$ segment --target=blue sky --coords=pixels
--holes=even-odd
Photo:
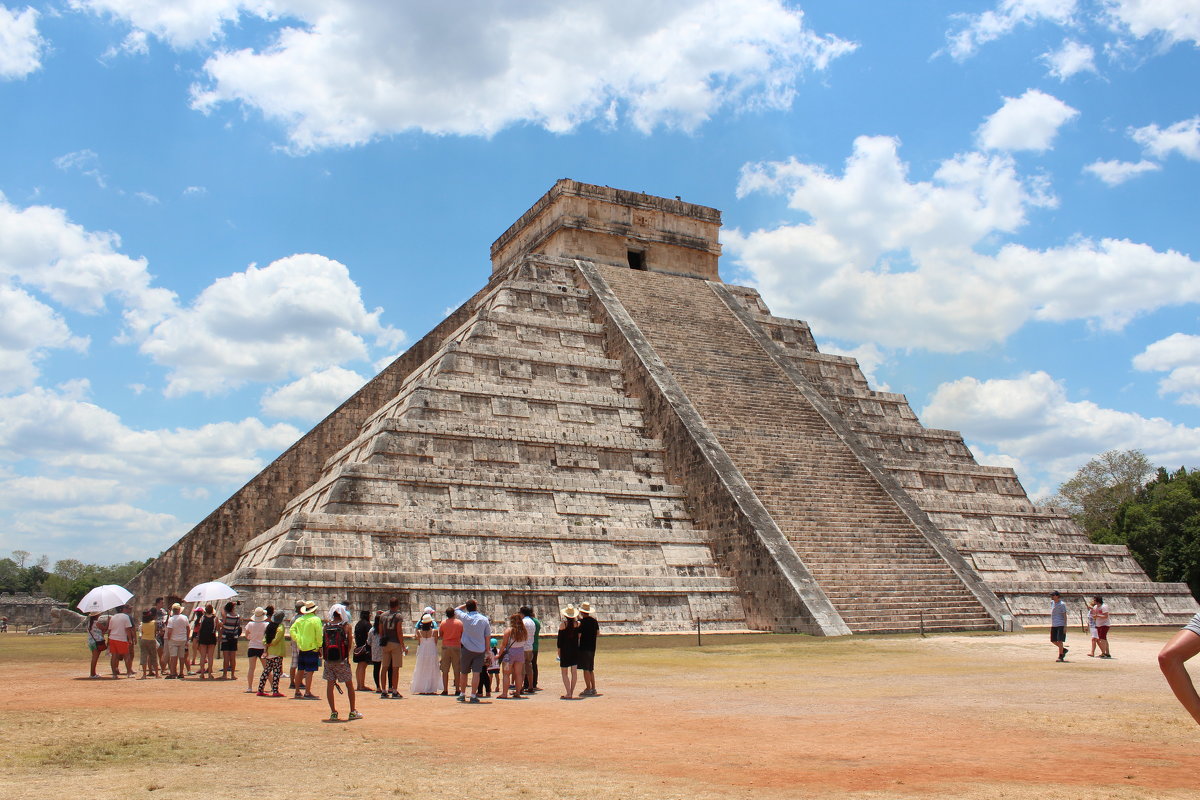
[[[407,3],[360,0],[65,0],[16,4],[0,0],[0,547],[106,563],[157,555],[487,279],[489,244],[560,176],[683,199],[723,210],[723,278],[758,287],[776,314],[809,320],[823,349],[857,356],[876,387],[904,393],[927,426],[961,429],[981,462],[1014,467],[1031,494],[1045,496],[1094,454],[1136,446],[1167,467],[1200,465],[1200,0],[941,0],[921,3],[752,0]]]

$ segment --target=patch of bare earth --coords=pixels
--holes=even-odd
[[[788,636],[709,639],[700,649],[650,637],[602,640],[598,676],[603,697],[565,703],[551,648],[542,652],[542,692],[528,699],[466,706],[442,696],[382,701],[372,694],[360,695],[361,722],[326,723],[326,702],[260,698],[243,693],[244,681],[88,680],[83,637],[0,637],[0,662],[7,690],[0,696],[0,734],[8,796],[51,798],[190,798],[209,795],[321,798],[414,797],[429,798],[829,798],[1191,798],[1200,797],[1200,731],[1178,707],[1157,670],[1155,654],[1173,630],[1117,630],[1112,661],[1086,657],[1087,641],[1076,632],[1069,662],[1058,665],[1044,633],[991,636],[880,637],[828,640]]]

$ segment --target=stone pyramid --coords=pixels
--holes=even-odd
[[[1124,547],[1093,545],[1063,512],[1033,507],[1012,470],[977,465],[958,433],[924,428],[901,395],[872,391],[852,358],[820,354],[805,323],[774,317],[754,290],[723,284],[717,275],[719,211],[687,203],[561,180],[492,246],[493,277],[482,290],[146,569],[132,587],[141,596],[167,595],[220,575],[253,604],[349,600],[358,608],[379,608],[394,594],[410,615],[475,597],[493,615],[529,603],[544,614],[585,598],[600,608],[608,626],[630,630],[757,629],[834,635],[881,631],[994,629],[1006,619],[1046,625],[1047,592],[1106,595],[1118,624],[1180,624],[1197,609],[1185,585],[1151,583]]]

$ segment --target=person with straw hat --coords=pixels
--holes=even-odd
[[[247,686],[246,693],[254,693],[254,681],[256,666],[262,665],[264,669],[263,658],[266,648],[264,636],[269,624],[267,611],[262,607],[256,607],[252,613],[251,620],[245,627],[245,634],[248,641],[247,650]]]
[[[581,602],[578,608],[579,621],[578,668],[583,674],[585,685],[585,689],[580,693],[580,697],[594,697],[600,695],[596,690],[594,674],[594,664],[597,639],[599,635],[599,625],[593,614],[594,609],[589,602]]]
[[[308,601],[301,606],[300,615],[294,622],[291,628],[291,636],[298,650],[295,692],[294,699],[318,699],[312,692],[312,684],[315,673],[320,667],[320,650],[324,637],[322,620],[314,614],[318,605],[312,601]]]
[[[168,678],[183,680],[187,665],[187,650],[189,634],[189,622],[187,616],[183,614],[183,606],[177,602],[171,606],[171,612],[164,629],[164,643],[166,650],[169,673]]]
[[[579,637],[578,616],[578,610],[569,603],[561,612],[563,619],[559,627],[557,638],[558,659],[562,678],[566,694],[562,695],[559,699],[570,700],[576,699],[574,693],[577,682],[578,642]]]

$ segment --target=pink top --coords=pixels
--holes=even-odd
[[[461,644],[461,639],[463,631],[463,623],[456,619],[447,619],[442,621],[439,629],[441,634],[443,645],[451,647],[459,647]]]

